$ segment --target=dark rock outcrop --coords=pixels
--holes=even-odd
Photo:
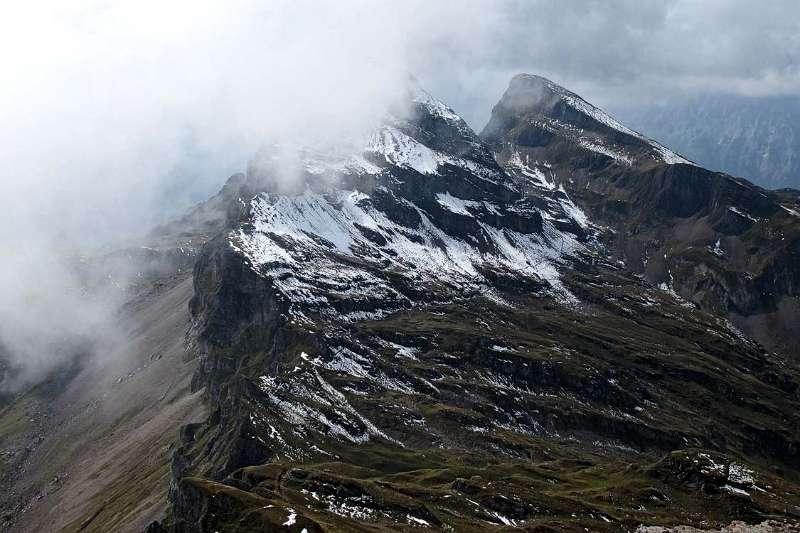
[[[634,273],[642,274],[655,285],[661,284],[713,313],[728,317],[742,329],[769,348],[800,359],[793,325],[800,317],[797,313],[800,229],[797,194],[767,191],[744,180],[698,167],[653,141],[630,130],[578,96],[542,77],[521,75],[514,78],[481,136],[494,146],[497,157],[520,182],[527,179],[523,171],[546,174],[557,186],[563,187],[593,222],[608,228],[603,237],[608,249]]]

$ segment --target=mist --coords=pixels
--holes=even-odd
[[[765,95],[800,91],[798,20],[796,3],[778,1],[763,9],[736,2],[669,1],[644,5],[639,2],[532,2],[467,0],[456,5],[430,2],[311,2],[111,1],[95,0],[78,3],[35,1],[9,5],[0,24],[0,187],[0,242],[4,250],[0,276],[0,343],[16,371],[14,384],[0,384],[0,388],[14,389],[34,382],[62,362],[66,346],[123,341],[115,330],[114,316],[123,298],[115,289],[86,294],[73,267],[75,259],[136,238],[216,192],[231,173],[242,171],[262,146],[274,142],[322,147],[361,135],[401,99],[409,72],[479,131],[512,75],[522,71],[546,75],[604,106],[687,91],[734,91]]]
[[[381,119],[402,97],[418,46],[443,32],[435,30],[448,10],[419,3],[400,8],[391,3],[351,2],[346,5],[300,2],[265,4],[258,2],[87,2],[80,6],[51,2],[19,3],[0,25],[2,68],[0,87],[0,156],[3,161],[0,238],[5,251],[0,274],[0,342],[13,369],[0,388],[12,391],[35,382],[81,350],[104,343],[126,342],[114,319],[125,295],[119,290],[138,269],[135,264],[112,274],[117,282],[87,291],[75,267],[76,259],[127,243],[134,243],[152,227],[184,212],[189,206],[214,194],[231,173],[244,170],[259,148],[270,143],[323,147],[358,136]],[[479,29],[461,20],[450,37],[458,40]]]

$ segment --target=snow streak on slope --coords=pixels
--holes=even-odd
[[[254,270],[271,281],[274,287],[291,302],[294,315],[307,312],[348,320],[376,318],[419,302],[446,301],[467,295],[482,294],[498,301],[497,283],[531,283],[570,305],[576,301],[560,281],[558,266],[578,249],[587,225],[563,191],[554,191],[559,200],[539,201],[521,195],[512,177],[498,166],[489,149],[456,113],[418,87],[411,87],[408,118],[389,116],[384,124],[377,127],[357,156],[335,155],[305,150],[297,167],[306,169],[305,188],[280,195],[267,186],[246,203],[249,221],[230,233],[230,245],[244,255]],[[541,176],[540,183],[556,187]],[[320,175],[338,179],[320,180]]]
[[[471,138],[477,142],[476,135],[462,118],[445,104],[432,96],[419,86],[412,88],[412,102],[423,107],[431,116],[438,117],[442,119],[458,131],[465,138]]]
[[[626,127],[603,111],[590,104],[581,98],[576,96],[565,96],[565,101],[574,108],[591,117],[595,120],[611,128],[642,140],[649,144],[656,152],[661,160],[667,164],[694,164],[686,159],[655,141],[644,136]],[[584,146],[594,151],[606,154],[627,164],[631,163],[630,159],[625,156],[619,156],[612,148],[600,146],[596,144],[585,142]]]
[[[440,164],[446,162],[444,155],[434,151],[393,127],[387,127],[378,131],[374,136],[367,150],[382,155],[388,163],[413,169],[422,174],[435,174]]]
[[[567,105],[607,127],[641,140],[650,145],[656,152],[657,158],[667,164],[694,164],[655,141],[644,136],[630,129],[609,115],[604,111],[591,104],[576,94],[546,79],[535,76],[530,76],[538,83],[544,83],[549,91],[557,95]],[[627,157],[619,154],[610,146],[602,146],[596,142],[585,141],[581,143],[584,147],[593,151],[605,154],[626,164],[631,163]]]
[[[633,163],[631,157],[608,146],[583,139],[579,139],[578,142],[582,147],[594,152],[607,156],[622,164],[629,166]]]
[[[563,100],[569,105],[579,111],[591,117],[595,120],[611,128],[632,136],[641,137],[638,133],[628,128],[600,109],[587,102],[582,98],[576,95],[563,91],[562,96]]]
[[[515,150],[512,152],[511,156],[505,164],[506,168],[525,177],[527,182],[539,188],[551,191],[557,190],[557,186],[554,180],[547,178],[545,173],[534,160],[532,164],[527,156],[524,162],[519,152]]]
[[[387,163],[401,167],[412,169],[422,174],[436,174],[443,165],[451,165],[469,172],[485,180],[498,184],[503,178],[502,174],[493,169],[482,166],[474,161],[433,150],[395,127],[385,126],[377,131],[373,136],[366,152],[383,158]]]
[[[563,90],[562,98],[569,105],[575,109],[601,123],[611,128],[644,141],[653,147],[659,155],[661,160],[667,164],[692,164],[691,162],[655,141],[644,136],[628,128],[602,110],[587,102],[583,98]],[[588,148],[598,151],[596,148]]]
[[[432,115],[440,117],[453,124],[466,124],[462,118],[442,102],[432,96],[418,85],[412,89],[412,101],[425,107]]]
[[[580,246],[572,235],[558,231],[546,222],[544,234],[526,234],[495,226],[483,221],[478,222],[483,239],[491,244],[491,252],[480,251],[476,243],[448,235],[419,207],[403,198],[398,201],[419,214],[420,224],[415,228],[404,226],[377,209],[368,195],[357,191],[334,190],[324,194],[308,191],[296,196],[259,195],[251,201],[253,231],[240,230],[231,236],[231,244],[242,252],[257,271],[272,278],[277,288],[293,302],[307,305],[324,314],[337,314],[333,302],[339,298],[347,298],[357,310],[363,302],[370,312],[352,311],[346,315],[351,319],[370,318],[394,310],[408,301],[387,277],[387,273],[401,276],[418,286],[445,288],[455,294],[491,286],[484,274],[486,269],[511,273],[546,281],[557,295],[569,302],[575,300],[560,283],[557,266],[562,256],[572,253]],[[492,205],[462,200],[447,194],[439,198],[460,215],[476,218],[474,211],[495,209]]]

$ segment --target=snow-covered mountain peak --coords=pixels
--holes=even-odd
[[[299,143],[286,142],[274,143],[263,148],[249,166],[250,183],[254,191],[287,192],[301,192],[308,186],[315,188],[320,181],[325,185],[350,182],[354,178],[382,174],[390,167],[409,169],[423,175],[447,174],[449,166],[468,171],[476,178],[506,189],[506,195],[513,192],[513,182],[507,179],[488,148],[462,118],[444,103],[430,95],[413,78],[408,81],[407,97],[404,105],[388,110],[382,121],[363,133],[333,140],[326,139]]]
[[[431,115],[440,117],[451,123],[466,123],[461,117],[444,103],[434,97],[415,82],[410,89],[411,97],[412,102],[425,108]]]
[[[560,281],[559,266],[584,246],[589,226],[584,216],[562,190],[549,190],[547,198],[523,194],[514,178],[497,164],[491,151],[455,112],[419,87],[411,88],[411,112],[405,117],[392,116],[374,130],[361,148],[349,153],[328,153],[320,149],[302,149],[298,158],[302,179],[291,189],[270,186],[270,177],[276,166],[261,167],[250,188],[242,224],[229,234],[230,246],[292,303],[292,312],[356,320],[381,315],[424,302],[445,301],[475,293],[499,300],[496,285],[503,279],[534,287],[570,305],[577,300]],[[269,157],[269,162],[280,161],[280,154]]]

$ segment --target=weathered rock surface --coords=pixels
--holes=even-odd
[[[499,162],[535,196],[539,191],[562,187],[593,222],[605,228],[602,239],[615,258],[623,261],[631,272],[645,276],[650,282],[673,291],[710,312],[729,318],[742,330],[769,348],[800,359],[794,324],[798,323],[800,266],[800,193],[793,191],[767,191],[744,180],[698,167],[675,153],[629,129],[578,96],[542,77],[521,75],[514,78],[481,136],[494,147]]]

